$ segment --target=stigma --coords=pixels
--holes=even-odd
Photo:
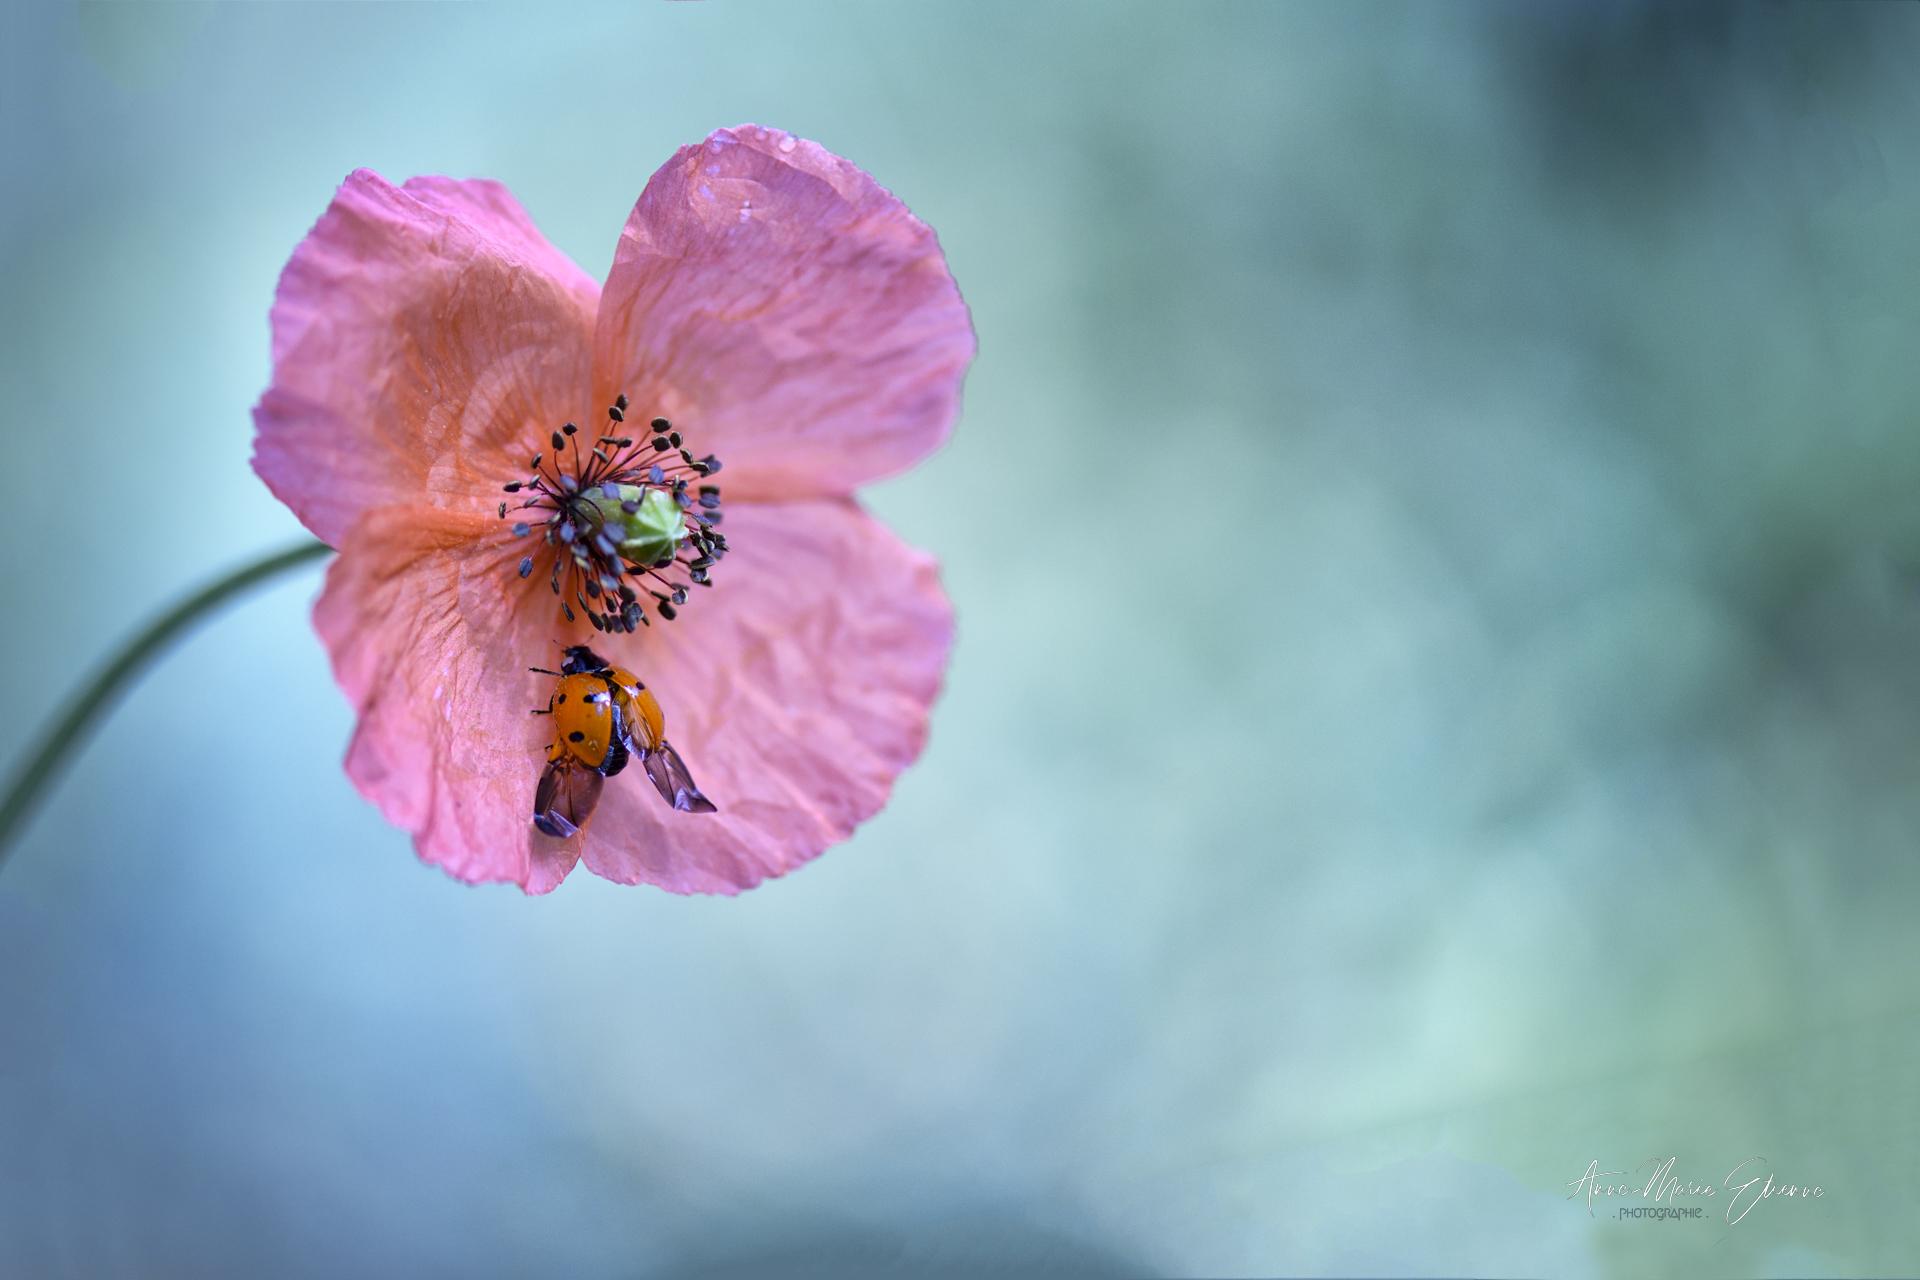
[[[706,481],[721,470],[720,460],[710,454],[696,459],[667,418],[653,418],[645,434],[624,435],[628,398],[623,393],[607,411],[608,428],[589,444],[571,421],[550,435],[551,450],[533,454],[528,478],[505,484],[505,493],[521,496],[517,505],[499,504],[500,518],[514,517],[515,537],[539,537],[542,545],[519,562],[518,575],[525,580],[541,569],[568,623],[583,615],[597,631],[626,634],[651,623],[652,614],[673,621],[693,587],[712,587],[711,570],[726,552],[719,487]]]

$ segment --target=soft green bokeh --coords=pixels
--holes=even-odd
[[[0,137],[5,137],[0,372],[9,393],[3,689],[10,756],[133,619],[297,530],[248,469],[248,409],[268,377],[265,316],[278,270],[350,168],[502,178],[557,245],[598,275],[645,177],[679,145],[748,119],[811,135],[872,171],[938,229],[981,334],[963,421],[946,451],[869,496],[882,518],[942,559],[960,636],[928,752],[851,844],[736,901],[687,900],[576,877],[548,900],[462,887],[417,861],[339,771],[352,720],[305,618],[313,575],[265,592],[205,629],[117,707],[0,875],[0,1274],[748,1274],[763,1270],[1211,1274],[1908,1275],[1918,1273],[1920,873],[1920,166],[1920,11],[1894,6],[711,4],[600,7],[15,5],[0,36]],[[1621,1221],[1566,1198],[1579,1173],[1668,1157],[1707,1183],[1754,1154],[1824,1198],[1761,1204],[1742,1224]]]

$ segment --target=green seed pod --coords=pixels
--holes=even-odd
[[[671,494],[657,487],[617,485],[618,498],[598,494],[586,502],[598,513],[601,525],[612,538],[621,556],[646,566],[672,556],[687,532],[684,515]]]

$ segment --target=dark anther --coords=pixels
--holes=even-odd
[[[698,491],[703,497],[709,495],[719,495],[721,491],[717,486],[705,485],[699,486]]]
[[[623,411],[630,406],[629,398],[623,393],[616,395],[615,407]]]
[[[658,605],[658,610],[663,617],[670,621],[675,619],[677,613],[673,603],[666,601],[661,601]]]
[[[503,486],[504,491],[508,493],[518,493],[523,487],[521,482],[516,481],[510,482]]]
[[[530,556],[522,559],[519,566],[519,574],[520,578],[524,579],[530,576],[533,568],[533,558]]]
[[[681,434],[677,431],[669,434],[669,441],[672,446],[677,449],[681,447],[683,440]]]
[[[565,448],[566,440],[559,431],[551,433],[550,442],[555,451],[557,452]]]
[[[651,442],[653,449],[657,452],[666,452],[671,446],[667,437],[663,436],[656,436]]]
[[[701,460],[706,469],[706,474],[718,474],[722,469],[722,462],[714,455],[710,454]]]
[[[566,436],[573,436],[577,431],[577,426],[569,421],[568,423],[563,424],[562,430]]]
[[[499,518],[504,518],[507,510],[507,504],[504,502],[500,502],[498,510],[498,514]]]
[[[707,490],[703,487],[699,500],[701,506],[710,510],[719,506],[721,501],[719,494]]]
[[[671,424],[669,420],[663,417],[657,417],[652,420],[650,425],[652,430],[656,433],[665,433],[671,429]]]
[[[658,465],[654,465],[649,468],[648,478],[655,486],[664,483],[664,473]]]
[[[514,537],[522,537],[527,536],[530,531],[530,526],[524,522],[516,522],[512,528]]]
[[[608,415],[610,419],[616,422],[624,421],[624,413],[622,407],[617,404],[609,408]]]
[[[676,604],[684,604],[687,597],[686,588],[677,585],[672,592],[672,601]]]
[[[537,470],[540,466],[543,457],[543,453],[536,453],[532,458],[529,464],[530,469]]]

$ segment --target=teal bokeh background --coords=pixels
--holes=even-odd
[[[1911,1274],[1920,1269],[1916,895],[1920,895],[1920,299],[1920,12],[1899,7],[708,5],[567,9],[416,6],[13,6],[0,21],[6,425],[4,746],[16,757],[71,680],[146,613],[298,528],[248,471],[248,409],[267,379],[266,312],[279,268],[349,169],[502,178],[556,244],[597,275],[646,176],[678,146],[744,120],[810,135],[872,171],[939,230],[982,339],[954,443],[870,503],[945,565],[961,633],[929,750],[881,817],[812,866],[734,901],[684,900],[577,876],[549,900],[463,887],[419,863],[340,774],[350,718],[307,623],[311,571],[222,615],[121,702],[0,875],[0,1274],[750,1274],[770,1268],[1154,1274]],[[1823,1199],[1760,1204],[1742,1223],[1622,1221],[1566,1198],[1579,1173],[1667,1157],[1701,1183],[1755,1154]]]

